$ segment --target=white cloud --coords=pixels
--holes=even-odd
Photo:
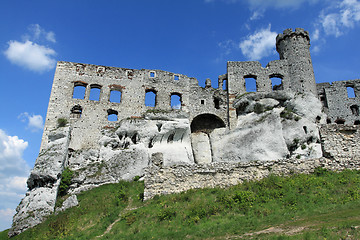
[[[30,168],[23,158],[22,158],[24,150],[28,147],[28,143],[16,136],[8,136],[4,131],[0,129],[0,219],[1,217],[0,226],[0,231],[10,227],[13,214],[15,213],[15,209],[26,192],[26,180],[30,172]]]
[[[272,25],[268,24],[270,25],[266,28],[261,29],[253,34],[248,36],[247,38],[239,43],[239,46],[242,52],[242,53],[247,59],[252,60],[259,60],[264,57],[268,56],[275,52],[275,47],[276,37],[277,33],[270,30]]]
[[[28,122],[28,126],[27,126],[31,131],[35,132],[43,129],[44,125],[43,124],[43,119],[41,115],[36,115],[32,114],[30,115],[29,113],[25,112],[23,113],[21,113],[18,118],[21,119],[22,122]]]
[[[257,9],[259,10],[255,10],[249,20],[251,21],[259,19],[263,17],[264,15],[265,9]]]
[[[24,42],[20,42],[12,40],[8,42],[9,47],[4,53],[8,60],[14,64],[21,66],[33,71],[40,72],[51,69],[55,66],[56,62],[53,56],[57,54],[53,49],[37,44],[28,40]]]
[[[319,18],[315,24],[315,28],[317,32],[323,31],[327,35],[332,35],[338,37],[342,35],[347,31],[354,28],[360,21],[360,2],[357,0],[344,0],[340,1],[337,1],[332,5],[322,11]]]
[[[50,31],[49,32],[44,29],[38,24],[31,24],[28,28],[30,34],[24,35],[24,39],[27,40],[31,40],[36,41],[40,40],[40,41],[44,39],[50,42],[55,43],[56,41],[54,32]]]
[[[14,64],[36,72],[42,72],[54,68],[56,63],[54,57],[56,53],[53,49],[47,46],[38,43],[46,41],[49,42],[54,43],[56,42],[55,33],[51,31],[46,31],[37,24],[33,24],[28,27],[29,33],[22,35],[23,41],[10,40],[8,43],[8,48],[4,52],[4,54],[9,61]]]
[[[8,208],[6,209],[0,209],[0,220],[1,218],[0,225],[0,231],[2,231],[9,228],[10,225],[8,224],[11,224],[13,215],[15,214],[15,210],[13,209]]]

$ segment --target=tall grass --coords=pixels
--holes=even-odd
[[[260,181],[254,182],[248,182],[225,189],[205,189],[191,190],[182,193],[163,196],[157,196],[151,200],[142,203],[143,189],[143,182],[121,182],[117,184],[105,185],[79,195],[79,205],[56,216],[51,216],[48,220],[34,228],[24,232],[13,239],[92,239],[104,233],[107,227],[117,219],[121,219],[101,239],[199,239],[212,237],[239,236],[246,233],[253,232],[279,225],[285,226],[308,225],[307,230],[291,236],[279,234],[266,235],[260,234],[254,237],[261,239],[316,239],[320,236],[330,239],[334,236],[340,237],[350,231],[352,226],[360,225],[360,219],[355,216],[360,216],[360,171],[351,171],[347,170],[340,173],[330,172],[323,169],[317,169],[314,174],[307,175],[301,174],[288,177],[271,176]]]

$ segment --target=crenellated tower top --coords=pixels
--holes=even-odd
[[[276,49],[278,52],[281,60],[287,60],[290,80],[290,89],[295,92],[311,93],[317,95],[315,79],[310,52],[310,38],[308,32],[301,28],[296,28],[294,32],[292,29],[287,29],[283,31],[283,33],[277,35],[276,42]]]

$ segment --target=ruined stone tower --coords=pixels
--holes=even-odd
[[[310,40],[308,32],[300,28],[296,28],[295,32],[290,29],[285,30],[283,34],[279,34],[276,39],[276,48],[279,54],[281,59],[287,60],[288,64],[288,70],[290,82],[289,89],[295,92],[301,92],[317,94],[316,86],[312,62],[310,54]]]

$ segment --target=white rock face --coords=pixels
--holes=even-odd
[[[211,146],[210,139],[207,133],[199,132],[195,132],[197,133],[192,133],[192,144],[194,156],[197,164],[202,164],[211,163],[212,161],[212,152]]]
[[[237,127],[231,131],[222,129],[215,129],[211,134],[211,142],[214,162],[236,162],[261,161],[281,159],[296,157],[297,158],[317,158],[322,156],[319,134],[316,121],[324,121],[325,117],[321,110],[321,104],[315,96],[303,94],[299,95],[285,94],[274,94],[254,93],[241,97],[235,104],[239,111]]]
[[[72,195],[68,197],[63,203],[61,207],[56,209],[56,213],[63,211],[64,211],[69,208],[79,205],[78,200],[76,195]]]
[[[37,159],[34,167],[27,182],[29,190],[18,206],[13,221],[12,227],[9,232],[9,236],[16,235],[40,223],[45,220],[47,216],[53,213],[54,209],[59,185],[62,172],[64,168],[64,164],[67,156],[67,151],[70,138],[69,138],[71,130],[68,126],[63,128],[59,128],[51,132],[49,136],[49,141],[47,145],[39,155]]]
[[[129,119],[121,121],[117,129],[103,130],[103,136],[99,141],[99,149],[81,149],[71,151],[68,161],[68,167],[77,173],[73,180],[69,193],[73,194],[99,186],[106,183],[114,183],[120,180],[131,180],[136,176],[140,176],[144,175],[144,169],[151,163],[151,156],[155,153],[162,153],[162,163],[164,166],[182,163],[194,164],[190,140],[190,127],[187,119],[175,119],[171,120],[162,118],[166,120],[152,119]]]

